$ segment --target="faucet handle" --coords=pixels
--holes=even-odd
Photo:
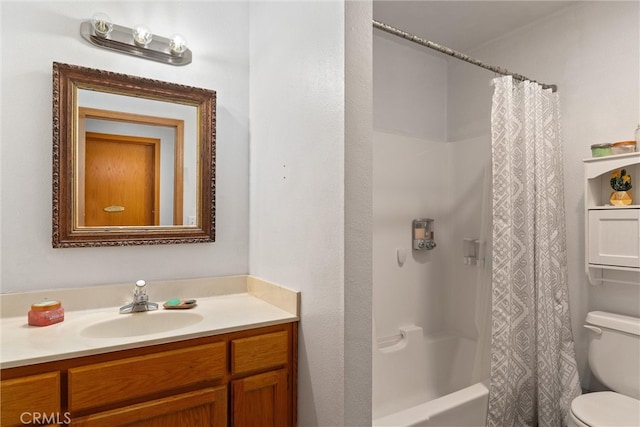
[[[146,282],[143,280],[138,280],[135,285],[136,286],[134,290],[135,294],[137,295],[141,294],[145,294],[146,290],[145,292]]]

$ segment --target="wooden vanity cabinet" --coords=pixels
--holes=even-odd
[[[191,426],[195,427],[216,426],[223,426],[227,424],[227,390],[225,386],[209,388],[150,401],[72,419],[71,425],[86,427],[102,427],[123,426],[154,427]]]
[[[59,361],[2,370],[2,427],[21,425],[20,414],[31,410],[56,415],[58,422],[75,426],[120,426],[171,427],[180,425],[220,427],[225,426],[296,426],[297,322],[226,334]]]
[[[287,348],[288,334],[283,331],[231,340],[231,370],[232,376],[239,377],[231,382],[232,410],[231,426],[238,427],[251,425],[269,427],[289,426],[293,423],[288,417],[288,408],[287,391],[290,387],[289,382],[289,374],[286,369],[272,370],[276,368],[288,365],[288,355]],[[265,372],[255,375],[245,376],[249,373],[261,372]]]
[[[288,415],[287,391],[288,387],[287,374],[285,368],[277,371],[272,371],[232,381],[232,427],[255,426],[274,427],[291,425]]]
[[[60,386],[60,373],[55,371],[34,375],[24,376],[0,381],[0,396],[1,400],[0,413],[0,421],[2,426],[20,426],[34,422],[43,425],[54,424],[61,409]],[[46,417],[45,421],[41,420]]]

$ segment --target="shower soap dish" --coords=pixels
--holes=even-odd
[[[191,309],[197,305],[195,299],[190,299],[184,300],[177,298],[173,298],[164,303],[163,306],[166,309]]]

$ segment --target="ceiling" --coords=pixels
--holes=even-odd
[[[480,1],[429,1],[373,0],[373,13],[374,19],[425,39],[465,53],[489,41],[554,13],[559,10],[582,3],[578,1]]]

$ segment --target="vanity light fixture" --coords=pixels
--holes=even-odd
[[[187,42],[185,38],[181,35],[179,34],[175,34],[170,37],[170,50],[175,53],[178,54],[183,54],[187,49]]]
[[[149,44],[153,39],[153,35],[148,27],[141,25],[136,25],[132,30],[132,35],[135,43],[139,46],[145,46]]]
[[[168,38],[152,34],[148,27],[141,25],[136,25],[133,29],[114,24],[109,16],[103,13],[97,13],[89,20],[82,22],[80,31],[83,38],[93,45],[131,55],[178,66],[190,64],[192,60],[192,52],[188,49],[186,39],[181,35],[175,34]]]
[[[113,24],[110,17],[103,13],[96,13],[91,19],[91,25],[96,34],[100,37],[105,38],[109,36],[113,29]]]

